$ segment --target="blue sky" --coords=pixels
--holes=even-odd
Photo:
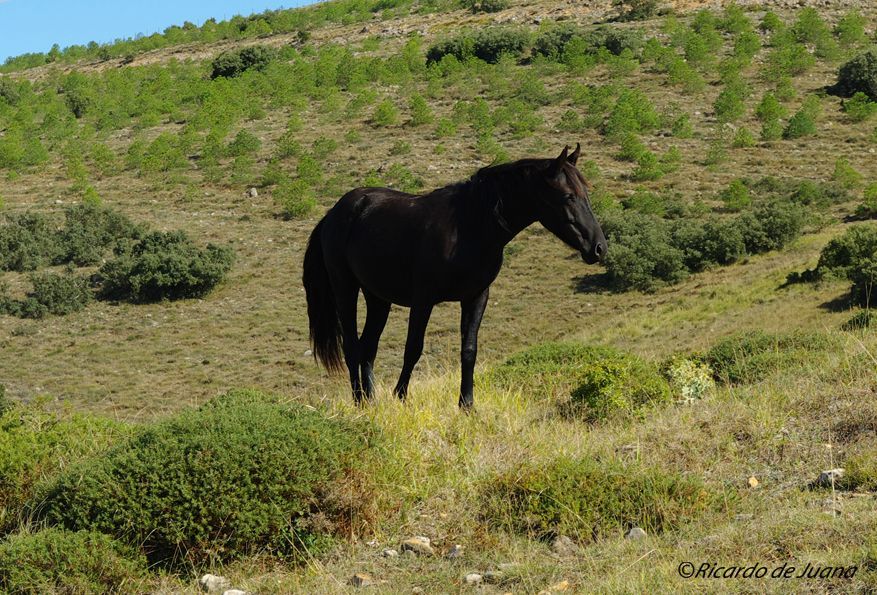
[[[209,18],[224,20],[237,14],[246,15],[270,9],[299,6],[311,3],[315,0],[289,0],[272,2],[267,0],[0,0],[0,64],[8,57],[30,52],[47,52],[55,42],[62,47],[94,41],[104,43],[119,38],[133,37],[139,33],[146,35],[161,31],[171,25],[180,25],[187,20],[199,25]]]

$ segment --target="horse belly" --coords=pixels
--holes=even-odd
[[[405,234],[393,233],[384,233],[378,228],[368,230],[357,230],[351,234],[351,240],[348,245],[347,260],[351,270],[363,289],[386,301],[403,306],[410,306],[413,300],[414,272],[414,254],[416,247],[412,247]]]

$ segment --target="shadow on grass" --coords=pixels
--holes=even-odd
[[[573,278],[573,288],[576,293],[599,293],[604,294],[613,293],[611,282],[607,273],[591,273]]]

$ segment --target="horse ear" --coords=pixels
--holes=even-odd
[[[562,172],[564,164],[567,162],[568,156],[568,151],[569,147],[565,146],[562,152],[558,158],[554,160],[551,170],[552,175],[555,176],[559,175]]]
[[[577,143],[575,151],[571,154],[569,156],[567,160],[574,166],[576,165],[580,154],[580,143]]]

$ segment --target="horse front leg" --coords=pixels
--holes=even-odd
[[[400,400],[405,400],[407,393],[411,374],[422,353],[425,333],[434,304],[412,305],[410,310],[407,336],[402,370],[394,392]]]
[[[485,289],[478,297],[461,303],[462,314],[461,319],[461,383],[459,403],[459,407],[464,410],[470,410],[474,403],[474,371],[477,355],[477,338],[479,329],[488,300],[489,289]]]

